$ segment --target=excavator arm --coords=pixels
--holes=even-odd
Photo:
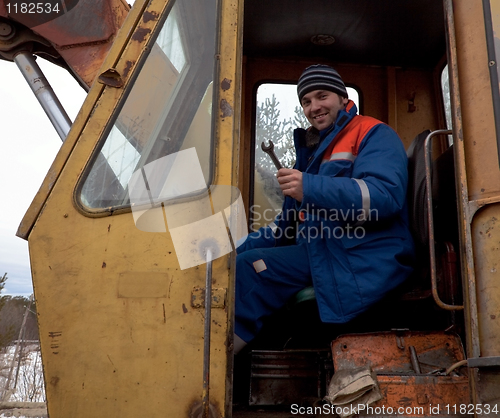
[[[130,9],[129,5],[124,0],[62,0],[37,3],[32,3],[8,0],[0,0],[0,59],[13,61],[15,56],[22,52],[27,52],[44,58],[68,70],[87,91],[98,75],[98,71]],[[44,5],[37,9],[36,5]]]

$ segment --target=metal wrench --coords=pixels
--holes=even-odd
[[[270,156],[273,162],[278,170],[282,168],[284,168],[283,167],[276,155],[274,151],[274,146],[273,142],[269,139],[269,145],[265,146],[264,142],[261,143],[261,149]]]

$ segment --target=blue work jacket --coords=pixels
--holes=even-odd
[[[408,223],[406,196],[408,178],[406,153],[400,138],[391,127],[373,118],[357,115],[357,108],[351,100],[344,110],[339,111],[335,124],[321,134],[321,141],[314,150],[305,146],[306,130],[295,129],[296,163],[294,167],[303,173],[303,201],[299,202],[286,196],[281,214],[276,218],[274,225],[267,226],[273,231],[259,231],[257,242],[252,242],[251,247],[267,247],[306,243],[311,269],[311,274],[322,322],[341,323],[351,320],[404,281],[411,273],[414,260],[414,246]]]

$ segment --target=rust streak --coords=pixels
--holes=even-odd
[[[140,42],[143,42],[146,37],[151,31],[151,29],[145,28],[138,28],[132,37],[132,40]]]
[[[223,91],[226,91],[230,89],[231,85],[231,80],[224,78],[221,83],[221,87]]]
[[[154,12],[145,12],[143,15],[143,22],[146,23],[150,21],[153,21],[158,19],[158,13]]]
[[[233,111],[231,106],[225,99],[221,99],[220,106],[220,108],[222,112],[221,117],[226,118],[224,117],[229,117],[233,115]]]
[[[123,78],[127,78],[127,77],[129,73],[131,68],[133,67],[134,63],[133,61],[128,60],[126,63],[126,65],[123,71]]]

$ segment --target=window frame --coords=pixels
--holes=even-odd
[[[257,99],[259,88],[264,85],[269,84],[287,85],[294,86],[296,89],[297,84],[296,82],[272,80],[262,80],[255,84],[252,93],[252,120],[251,143],[250,147],[251,151],[249,181],[249,206],[248,225],[250,232],[255,230],[251,227],[255,224],[254,216],[255,212],[251,209],[255,206],[255,182],[256,160],[257,136],[257,122],[258,118],[257,109],[259,103]],[[358,103],[356,103],[358,114],[362,114],[363,101],[363,93],[359,87],[350,83],[346,83],[346,88],[355,90],[358,96]],[[297,106],[300,106],[300,104],[297,97]]]
[[[134,53],[139,55],[136,59],[136,64],[132,71],[120,97],[113,108],[91,154],[88,159],[78,179],[73,192],[73,202],[78,211],[88,217],[102,217],[117,214],[128,213],[132,211],[130,202],[120,205],[96,208],[89,207],[82,200],[82,190],[95,162],[99,156],[111,131],[115,125],[122,110],[125,105],[150,53],[176,2],[181,0],[170,0],[165,6],[148,39],[138,47],[133,45],[134,37],[129,37],[117,59],[115,67],[119,67],[120,62],[130,63]],[[215,86],[220,74],[220,61],[214,58],[213,65],[213,74],[212,105],[210,137],[210,152],[208,157],[210,166],[208,172],[207,187],[213,184],[216,171],[215,148],[217,129],[217,105],[220,92]],[[216,5],[215,26],[215,44],[214,57],[219,55],[221,36],[221,0],[214,0]],[[183,202],[198,198],[198,193],[173,199],[172,202]],[[150,14],[157,15],[154,11],[149,12],[148,9],[153,9],[153,5],[149,2],[140,17]],[[140,18],[133,27],[133,31],[137,31],[141,22]],[[104,90],[116,87],[107,85]],[[142,155],[138,160],[142,160]]]

